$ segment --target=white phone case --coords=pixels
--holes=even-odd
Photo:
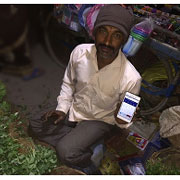
[[[117,116],[118,118],[123,120],[129,123],[130,123],[133,117],[136,110],[136,108],[137,108],[141,98],[140,97],[128,92],[126,92],[125,96],[118,112]]]

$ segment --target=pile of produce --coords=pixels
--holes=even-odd
[[[34,144],[33,139],[28,136],[27,131],[27,120],[20,115],[21,113],[12,110],[11,106],[5,99],[6,93],[6,89],[3,83],[0,81],[0,175],[35,175],[50,174],[52,170],[58,166],[58,163],[55,151],[53,149],[38,144]]]

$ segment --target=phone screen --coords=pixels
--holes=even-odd
[[[134,96],[133,94],[134,97],[132,97],[128,95],[126,95],[121,105],[120,109],[118,113],[118,117],[128,122],[130,122],[132,119],[135,111],[138,105],[140,99],[141,98],[137,97],[138,99],[135,98],[135,94]]]

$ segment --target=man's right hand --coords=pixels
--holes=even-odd
[[[51,111],[50,111],[46,113],[45,112],[44,118],[45,116],[45,121],[47,121],[49,117],[56,116],[57,116],[56,121],[55,119],[54,124],[57,124],[61,121],[65,119],[66,115],[63,111],[53,110]]]

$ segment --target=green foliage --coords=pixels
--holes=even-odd
[[[20,119],[18,112],[12,114],[10,106],[6,101],[1,101],[4,99],[0,99],[0,175],[35,175],[46,174],[50,173],[53,168],[57,167],[57,159],[55,151],[49,148],[39,145],[35,145],[30,137],[27,136],[23,129],[21,125],[24,123],[22,119]],[[4,91],[5,90],[1,91],[3,85],[0,84],[0,98],[4,96]],[[10,133],[10,127],[14,130]],[[13,137],[12,133],[16,134]]]
[[[101,166],[100,165],[99,169],[103,175],[119,175],[121,174],[120,169],[118,162],[119,161],[113,160],[113,158],[106,156],[105,156],[102,161]]]
[[[159,157],[156,161],[150,160],[147,161],[146,168],[146,174],[149,175],[180,175],[180,170],[178,168],[174,167],[168,167],[164,164],[160,158]]]
[[[4,146],[4,149],[1,145],[0,152],[1,157],[0,160],[0,174],[7,175],[38,175],[47,173],[51,172],[52,169],[56,167],[57,161],[55,153],[51,150],[40,145],[37,145],[33,150],[33,148],[26,154],[19,153],[18,150],[19,149],[21,145],[17,143],[13,140],[11,138],[7,137],[5,142],[3,143],[8,145],[8,149],[7,146]]]
[[[11,109],[9,104],[5,101],[1,101],[3,102],[0,101],[0,113],[1,116],[6,115],[9,113],[10,113],[10,109]]]

